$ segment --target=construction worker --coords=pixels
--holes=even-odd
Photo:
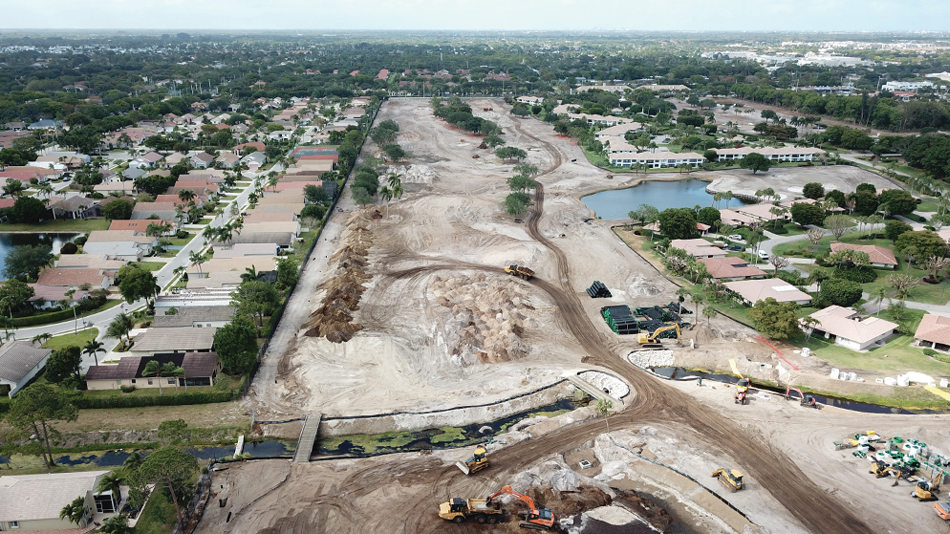
[[[700,387],[702,387],[702,378],[700,375],[697,380],[697,385]]]

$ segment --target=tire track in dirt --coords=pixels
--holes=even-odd
[[[610,369],[628,382],[638,393],[630,408],[612,417],[618,424],[631,424],[647,422],[678,422],[688,426],[734,458],[801,522],[814,532],[831,534],[871,532],[869,526],[808,479],[795,464],[765,441],[759,442],[730,420],[648,376],[611,353],[603,336],[598,333],[569,283],[569,267],[565,253],[539,232],[538,225],[543,212],[544,190],[540,182],[536,192],[536,209],[527,223],[529,233],[537,242],[550,250],[556,258],[559,287],[537,279],[534,284],[547,292],[564,315],[569,329],[588,354],[582,361]],[[517,458],[517,467],[524,467],[540,457],[561,451],[578,437],[599,433],[599,424],[587,423],[580,427],[574,426],[546,435],[542,444],[529,442],[510,447],[493,456],[494,461]],[[552,173],[563,161],[554,145],[526,133],[521,127],[519,119],[514,119],[515,129],[520,133],[539,142],[550,153],[558,153],[551,168],[537,176]]]

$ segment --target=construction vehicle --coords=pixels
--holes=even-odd
[[[455,465],[466,475],[477,472],[489,466],[489,463],[486,456],[487,452],[486,447],[479,445],[474,451],[473,456],[464,461],[458,461]]]
[[[534,271],[526,267],[515,264],[512,264],[505,268],[505,272],[510,275],[518,276],[525,280],[529,280],[534,277],[535,274]]]
[[[820,409],[820,405],[816,401],[815,397],[810,394],[805,394],[798,388],[788,386],[785,395],[785,400],[792,400],[796,397],[792,397],[792,393],[797,393],[800,400],[800,406]]]
[[[642,332],[638,334],[637,339],[638,343],[644,348],[653,347],[663,347],[659,340],[660,334],[671,331],[675,331],[676,339],[681,338],[681,331],[678,324],[672,323],[674,324],[668,324],[658,328],[651,333]]]
[[[748,395],[748,391],[751,385],[750,379],[742,377],[736,385],[735,402],[737,404],[745,405],[749,403]]]
[[[918,481],[911,496],[923,502],[938,500],[937,499],[936,495],[939,491],[939,479],[944,475],[940,472],[937,472],[931,480],[922,480]]]
[[[734,492],[744,488],[743,477],[742,473],[732,469],[720,468],[715,471],[712,476],[719,479],[720,482],[727,488]]]
[[[906,475],[904,471],[896,467],[887,465],[878,461],[874,461],[869,471],[870,474],[874,474],[878,478],[883,478],[891,475],[892,473],[896,477],[893,486],[897,486],[900,478]]]
[[[553,527],[555,520],[553,513],[549,508],[541,508],[537,507],[533,499],[530,497],[512,489],[510,485],[505,485],[498,491],[487,498],[486,503],[490,506],[492,499],[504,494],[509,494],[523,501],[529,508],[528,512],[518,514],[521,519],[520,527],[541,530],[546,530]]]
[[[479,523],[495,523],[504,520],[504,511],[491,506],[487,500],[481,499],[464,499],[456,497],[447,502],[440,504],[439,513],[440,518],[456,523],[460,523],[472,519]]]
[[[940,518],[944,520],[950,520],[950,497],[948,497],[948,501],[942,504],[940,503],[934,503],[933,507],[935,511]]]

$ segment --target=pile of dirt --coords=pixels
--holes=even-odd
[[[443,317],[445,336],[453,359],[463,366],[469,366],[476,362],[487,363],[506,362],[523,358],[527,355],[529,347],[522,338],[527,317],[524,312],[534,309],[522,285],[513,281],[490,278],[483,273],[473,276],[435,277],[429,287],[434,296]]]
[[[652,527],[661,532],[665,533],[670,532],[671,527],[675,520],[671,514],[661,505],[651,499],[648,495],[639,493],[634,491],[621,491],[615,499],[615,503],[622,505],[633,511],[635,514],[648,521]]]
[[[359,309],[359,304],[364,288],[363,284],[372,277],[365,270],[368,252],[373,244],[372,234],[362,223],[361,217],[351,220],[349,233],[346,238],[346,243],[330,260],[330,264],[336,264],[337,274],[321,285],[318,289],[327,291],[321,306],[310,315],[310,319],[301,326],[307,337],[324,337],[333,343],[343,343],[350,340],[355,333],[363,328],[353,321],[353,312]]]
[[[550,508],[556,518],[565,518],[595,508],[608,505],[612,502],[611,496],[595,486],[582,485],[571,491],[558,491],[549,487],[533,486],[524,493],[534,499],[537,505]],[[523,504],[518,503],[522,508],[523,512]]]
[[[418,184],[431,185],[434,180],[438,178],[438,174],[433,168],[426,165],[412,164],[405,167],[390,167],[387,173],[395,173],[399,177],[402,184]]]
[[[721,341],[722,339],[718,334],[705,325],[698,322],[700,318],[696,318],[697,323],[695,327],[690,331],[688,335],[684,334],[684,337],[692,338],[697,346],[704,346],[708,344]]]

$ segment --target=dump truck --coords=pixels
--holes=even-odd
[[[440,518],[457,523],[461,523],[467,520],[473,520],[479,523],[496,523],[504,520],[504,511],[495,507],[491,506],[489,500],[481,499],[464,499],[456,497],[447,502],[440,504],[439,513]]]
[[[518,276],[525,280],[529,280],[534,277],[535,274],[534,271],[524,266],[513,264],[505,268],[505,272],[510,275]]]
[[[489,463],[486,456],[487,452],[486,448],[483,446],[478,446],[474,451],[473,456],[464,461],[458,461],[455,465],[466,475],[477,472],[489,466]]]
[[[743,474],[736,470],[721,468],[715,471],[712,475],[713,477],[718,479],[724,486],[734,492],[744,488],[743,478]]]

